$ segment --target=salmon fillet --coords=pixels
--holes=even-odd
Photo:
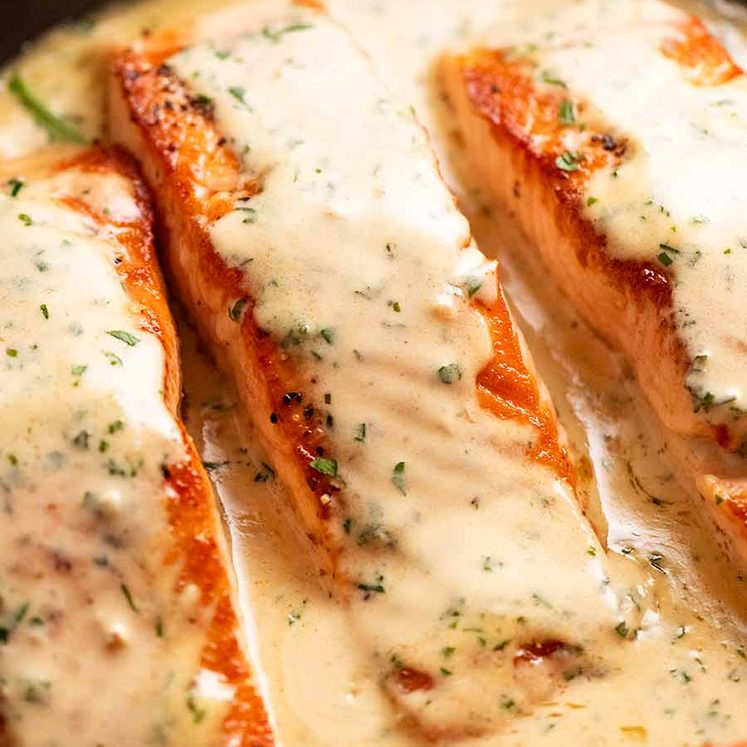
[[[617,643],[615,612],[601,587],[603,551],[575,502],[573,471],[548,397],[537,377],[503,298],[495,266],[474,247],[465,221],[440,178],[426,137],[407,109],[391,99],[347,34],[325,15],[289,6],[269,18],[241,15],[207,40],[176,34],[143,40],[117,55],[111,80],[110,115],[112,136],[138,156],[156,197],[167,267],[175,288],[219,362],[228,369],[277,472],[287,486],[306,531],[319,550],[321,571],[350,610],[356,626],[381,671],[381,684],[408,724],[429,738],[460,739],[501,729],[515,714],[495,709],[494,692],[505,686],[523,714],[567,682],[566,667],[592,670],[601,651],[591,638],[599,634]],[[492,551],[512,556],[518,570],[507,576],[489,573]],[[534,580],[519,570],[519,561],[553,569],[553,582]],[[485,652],[487,641],[469,632],[488,625],[505,633]],[[547,525],[552,514],[552,538],[527,528]],[[465,628],[469,641],[457,648],[450,640]],[[439,658],[453,654],[453,671]],[[480,563],[470,558],[484,546]]]
[[[177,340],[154,250],[149,196],[131,160],[119,150],[57,148],[22,160],[1,163],[0,223],[4,237],[0,275],[2,306],[0,406],[5,422],[0,440],[0,493],[5,513],[0,529],[0,742],[7,745],[109,743],[113,734],[119,744],[270,745],[273,741],[261,698],[257,692],[239,623],[221,524],[208,478],[178,415],[180,381]]]
[[[737,311],[735,292],[746,274],[741,259],[734,259],[744,221],[740,213],[741,133],[736,130],[739,110],[747,93],[747,77],[702,20],[656,0],[634,0],[606,13],[582,2],[554,25],[554,36],[530,25],[524,46],[484,44],[468,52],[446,55],[441,66],[443,81],[475,170],[493,195],[514,213],[553,277],[578,310],[606,340],[629,356],[643,391],[666,427],[697,450],[699,457],[686,459],[729,549],[744,559],[743,490],[746,421],[742,404],[747,316]],[[700,138],[709,150],[698,156]]]
[[[744,91],[744,74],[702,21],[651,0],[629,3],[614,24],[590,23],[574,36],[528,52],[512,48],[479,48],[467,54],[447,56],[443,65],[445,83],[469,149],[481,157],[474,160],[496,197],[511,206],[528,235],[535,241],[550,271],[587,319],[614,345],[624,350],[634,363],[643,388],[665,424],[676,432],[711,439],[731,451],[741,449],[745,420],[732,404],[735,397],[721,399],[715,392],[699,392],[691,378],[708,356],[689,347],[683,333],[682,309],[676,309],[672,288],[678,280],[678,219],[667,205],[643,201],[637,220],[646,224],[647,236],[642,240],[635,225],[610,237],[604,227],[617,228],[605,210],[632,210],[623,187],[609,187],[610,207],[593,193],[604,177],[611,182],[632,171],[646,154],[635,129],[624,129],[605,109],[606,100],[596,99],[547,71],[568,68],[569,76],[576,74],[578,49],[583,49],[594,31],[623,38],[605,66],[601,44],[597,45],[600,79],[613,76],[615,66],[644,48],[649,58],[659,60],[677,80],[674,97],[703,92],[726,97],[733,89]],[[690,223],[709,223],[708,216],[690,215]],[[654,222],[643,207],[664,216],[662,223]],[[700,252],[724,252],[724,248],[705,245]],[[724,334],[714,319],[714,335]],[[646,187],[647,174],[635,174]],[[669,151],[662,156],[674,168]],[[713,106],[713,100],[704,99],[703,107]],[[731,340],[731,348],[739,348],[738,340]]]
[[[184,45],[168,38],[144,43],[125,51],[115,63],[111,93],[111,126],[114,139],[130,148],[140,159],[155,192],[165,238],[166,261],[181,296],[206,339],[212,342],[218,358],[233,372],[266,444],[288,470],[286,476],[314,543],[322,545],[327,569],[333,569],[338,541],[329,534],[330,517],[339,510],[338,502],[325,500],[340,493],[329,476],[308,467],[315,457],[328,452],[327,429],[322,411],[307,412],[303,402],[285,396],[299,387],[302,375],[286,348],[257,326],[242,271],[220,258],[207,229],[242,202],[261,192],[263,180],[246,174],[231,146],[216,125],[210,101],[194,93],[165,62]],[[501,293],[492,304],[474,303],[475,311],[483,316],[490,327],[494,358],[480,373],[476,385],[482,405],[498,417],[516,419],[530,425],[536,434],[530,454],[562,479],[572,481],[568,453],[560,442],[552,404],[536,378]],[[498,283],[497,273],[491,283]]]

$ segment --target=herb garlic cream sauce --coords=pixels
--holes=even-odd
[[[263,325],[281,335],[302,321],[311,330],[334,329],[334,346],[320,334],[320,360],[308,363],[328,397],[340,474],[361,499],[352,521],[376,535],[373,552],[361,547],[351,560],[368,592],[344,606],[320,588],[306,541],[284,507],[289,503],[266,455],[259,453],[230,389],[189,343],[186,368],[191,424],[226,507],[243,602],[280,742],[289,745],[418,745],[379,686],[392,656],[438,673],[432,702],[414,693],[398,702],[428,728],[446,724],[466,745],[728,744],[747,736],[743,584],[713,551],[669,462],[668,446],[624,368],[571,314],[537,268],[506,215],[500,235],[487,231],[484,213],[496,211],[471,184],[432,71],[439,53],[504,23],[521,35],[578,4],[565,0],[525,2],[474,0],[339,0],[329,10],[367,52],[399,100],[378,84],[349,41],[332,24],[301,20],[305,28],[273,38],[235,38],[229,45],[197,44],[172,61],[187,82],[216,101],[217,118],[250,172],[271,165],[252,225],[231,214],[214,226],[214,240],[224,256],[253,259],[249,281]],[[46,744],[42,701],[55,691],[53,665],[32,642],[45,609],[77,610],[66,595],[89,594],[103,610],[102,630],[65,629],[82,671],[59,695],[70,707],[103,697],[120,719],[150,718],[147,697],[123,707],[129,673],[123,668],[116,691],[93,689],[105,655],[88,643],[120,624],[131,625],[143,658],[129,658],[127,667],[159,664],[158,640],[132,612],[146,587],[147,572],[135,567],[125,582],[92,571],[52,588],[19,583],[7,568],[23,555],[7,550],[16,536],[40,542],[44,500],[25,483],[14,485],[33,450],[67,455],[71,468],[37,470],[32,480],[54,494],[66,479],[107,480],[97,455],[74,450],[72,420],[82,408],[96,438],[119,439],[122,456],[142,451],[154,471],[173,442],[172,426],[157,395],[162,362],[149,344],[123,351],[143,358],[138,379],[112,377],[102,352],[115,343],[106,330],[128,328],[123,294],[106,274],[77,213],[53,218],[81,247],[79,259],[100,282],[81,289],[55,242],[43,243],[55,278],[55,300],[84,331],[67,339],[65,327],[37,342],[18,330],[43,303],[56,321],[53,303],[30,296],[42,291],[25,231],[50,231],[18,220],[18,212],[46,219],[55,208],[10,203],[34,198],[32,190],[6,199],[3,227],[8,247],[0,273],[16,327],[2,332],[10,350],[0,395],[10,415],[0,440],[1,478],[18,492],[14,514],[0,529],[5,634],[13,645],[0,641],[0,677],[23,713],[39,714],[20,744]],[[477,407],[471,382],[490,352],[486,332],[457,291],[465,277],[488,264],[468,244],[469,233],[439,181],[409,104],[424,123],[485,252],[500,250],[506,283],[580,460],[582,486],[601,544],[575,506],[570,490],[514,447],[527,438],[521,427],[489,417]],[[147,27],[178,24],[224,3],[155,1],[109,11],[92,23],[55,31],[22,57],[16,68],[29,90],[53,112],[73,117],[86,137],[100,133],[103,55],[109,44]],[[0,149],[6,157],[22,156],[47,142],[8,89],[0,94]],[[520,645],[533,637],[568,639],[575,653],[557,677],[531,666],[516,678],[508,664]],[[72,366],[87,366],[79,385],[42,401],[25,395],[33,380],[20,364],[54,380],[43,392],[58,392]],[[69,548],[88,519],[84,505],[69,508],[69,524],[50,527]],[[144,467],[123,501],[153,489],[154,472]],[[140,444],[129,427],[107,438],[110,423],[141,419]],[[454,362],[463,376],[446,386],[436,372]],[[598,14],[618,12],[623,3],[594,0]],[[108,287],[106,314],[89,308]],[[47,679],[25,699],[25,680]],[[386,555],[388,531],[403,552]],[[86,540],[97,553],[100,538],[91,530]],[[32,595],[48,608],[24,606]],[[44,430],[27,431],[43,414]],[[154,527],[142,542],[159,541]],[[43,555],[30,549],[29,567]],[[130,511],[116,521],[138,522]],[[243,8],[251,26],[252,2]],[[334,68],[334,82],[319,71]]]
[[[194,589],[185,586],[182,598],[174,594],[175,573],[163,568],[171,541],[162,468],[185,460],[183,438],[163,400],[164,354],[161,340],[138,327],[140,321],[116,271],[115,258],[128,252],[117,240],[117,227],[101,224],[64,200],[79,200],[119,224],[140,219],[141,210],[128,180],[118,174],[70,168],[39,174],[28,160],[0,168],[5,177],[0,195],[0,409],[4,417],[0,437],[0,708],[10,745],[60,745],[74,733],[79,744],[184,744],[199,731],[215,727],[211,716],[194,725],[195,708],[203,709],[198,671],[202,639]]]

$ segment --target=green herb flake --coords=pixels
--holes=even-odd
[[[71,124],[52,113],[31,91],[19,75],[15,73],[11,78],[8,84],[8,90],[16,99],[19,103],[34,119],[39,126],[45,129],[51,140],[67,142],[80,145],[84,145],[87,141],[79,131]]]
[[[192,715],[194,723],[197,724],[201,723],[205,718],[208,712],[203,708],[199,708],[193,695],[189,695],[187,699],[187,707]]]
[[[51,682],[41,679],[35,678],[27,681],[24,693],[24,699],[27,703],[34,704],[41,704],[45,703],[48,697],[51,686]]]
[[[337,475],[338,465],[337,460],[320,457],[317,457],[309,463],[309,467],[322,474],[333,477]]]
[[[359,423],[355,430],[356,436],[355,434],[354,440],[362,443],[366,441],[367,427],[366,423]]]
[[[124,429],[124,422],[118,419],[108,424],[107,430],[110,435],[115,433]]]
[[[591,207],[600,201],[599,200],[599,199],[593,196],[589,196],[586,201],[586,203],[587,207]]]
[[[18,350],[13,348],[6,348],[6,355],[9,357],[14,358],[18,357]]]
[[[438,377],[442,383],[449,385],[454,383],[462,378],[462,370],[458,363],[454,362],[440,367],[437,372]]]
[[[324,328],[320,330],[320,336],[330,345],[334,344],[335,338],[335,331],[331,328]]]
[[[266,25],[262,30],[262,36],[274,43],[279,43],[284,35],[290,33],[298,32],[312,28],[311,24],[295,23],[280,29],[273,29]]]
[[[465,286],[467,290],[468,296],[470,299],[478,292],[483,285],[483,279],[481,278],[470,277],[465,280]]]
[[[123,366],[124,364],[122,360],[119,356],[114,353],[110,351],[103,351],[103,355],[108,359],[111,366]]]
[[[666,252],[662,251],[662,252],[658,254],[658,259],[661,264],[666,267],[670,267],[673,263],[673,259]]]
[[[562,80],[554,76],[548,71],[543,71],[541,75],[542,80],[546,83],[552,85],[558,86],[563,88],[567,88],[567,84]]]
[[[245,99],[246,91],[243,87],[230,87],[228,90],[231,96],[239,102],[250,111],[252,111],[252,107],[247,103]]]
[[[139,610],[135,603],[131,592],[129,588],[126,584],[122,583],[121,582],[120,587],[121,591],[124,596],[126,600],[128,605],[133,612],[139,614]]]
[[[21,189],[25,186],[25,182],[23,180],[16,178],[9,178],[6,183],[9,189],[9,193],[11,197],[16,197],[19,193]]]
[[[26,227],[33,225],[33,220],[28,214],[24,213],[20,213],[18,216],[19,221]]]
[[[256,223],[257,217],[257,212],[255,208],[249,207],[237,207],[236,211],[244,214],[244,216],[241,223],[249,225]]]
[[[39,308],[45,320],[49,320],[49,313],[48,306],[45,304],[41,304]]]
[[[380,575],[376,578],[376,583],[368,583],[360,582],[356,585],[359,590],[364,591],[368,595],[372,593],[376,593],[381,594],[386,593],[383,585],[384,577]]]
[[[132,348],[140,342],[139,338],[128,332],[123,330],[108,330],[107,334],[119,340]]]
[[[30,607],[30,602],[27,601],[20,606],[16,612],[14,618],[15,624],[18,625],[23,621],[27,614]]]
[[[238,322],[242,319],[243,312],[248,302],[248,298],[241,298],[234,302],[232,306],[229,308],[228,313],[229,318],[233,321]]]
[[[398,462],[393,469],[391,480],[392,484],[404,495],[406,495],[406,479],[405,472],[406,466],[405,462]]]
[[[565,150],[561,155],[556,158],[555,163],[556,167],[561,170],[568,173],[577,171],[580,166],[580,155]]]
[[[260,483],[264,483],[274,479],[276,473],[272,466],[264,462],[261,462],[262,467],[263,468],[256,473],[254,478],[254,482]]]
[[[561,102],[559,109],[559,120],[562,125],[575,125],[576,123],[575,108],[573,102],[567,99],[566,99]]]

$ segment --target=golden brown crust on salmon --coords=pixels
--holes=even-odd
[[[243,198],[256,193],[262,187],[241,175],[239,163],[214,123],[210,104],[195,98],[164,61],[174,50],[169,43],[159,46],[152,40],[122,52],[114,66],[110,99],[113,136],[141,157],[146,174],[158,196],[158,208],[169,268],[174,282],[204,337],[211,341],[219,358],[227,358],[243,398],[294,497],[304,496],[298,506],[312,539],[324,549],[326,570],[334,572],[339,546],[328,520],[334,511],[342,511],[344,499],[334,481],[312,469],[309,463],[330,451],[320,408],[292,397],[302,380],[291,355],[257,326],[252,312],[254,301],[246,293],[239,270],[228,268],[210,242],[208,227]],[[553,410],[529,368],[501,293],[491,309],[478,304],[491,330],[495,357],[477,380],[480,403],[499,417],[517,419],[529,424],[538,433],[532,455],[562,477],[570,480],[571,472],[568,455],[559,441]],[[240,302],[240,325],[230,318]]]

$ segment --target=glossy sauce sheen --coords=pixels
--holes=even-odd
[[[179,382],[174,366],[174,336],[153,254],[149,207],[131,164],[120,156],[93,151],[61,161],[59,156],[3,166],[7,179],[0,197],[0,224],[4,241],[0,277],[2,308],[0,403],[8,417],[0,437],[0,491],[3,514],[0,529],[0,743],[39,747],[56,744],[213,744],[245,733],[236,744],[261,744],[268,727],[238,643],[231,591],[219,553],[221,546],[211,492],[184,433],[173,417]]]
[[[266,643],[286,634],[296,656],[283,674],[271,666],[280,731],[287,727],[289,744],[411,744],[417,742],[393,724],[387,706],[368,693],[363,710],[352,710],[351,724],[335,720],[331,712],[326,723],[314,714],[325,709],[315,695],[320,681],[303,669],[315,665],[320,630],[342,661],[330,664],[330,684],[342,679],[347,694],[336,707],[343,710],[355,697],[346,680],[360,679],[360,671],[381,672],[376,655],[393,650],[404,640],[406,654],[413,657],[423,670],[433,670],[440,687],[446,687],[455,713],[438,712],[435,723],[472,723],[470,707],[478,703],[489,716],[475,722],[487,732],[479,744],[588,744],[605,743],[700,744],[709,738],[724,744],[747,734],[743,712],[743,666],[738,643],[729,643],[729,635],[694,618],[682,605],[672,604],[656,560],[642,577],[632,562],[611,557],[606,571],[613,580],[609,587],[601,586],[601,549],[575,510],[569,489],[540,463],[527,468],[526,446],[501,456],[481,443],[480,433],[500,433],[501,444],[522,443],[527,427],[501,422],[481,410],[469,382],[473,381],[490,354],[488,329],[471,313],[471,336],[453,334],[434,341],[427,338],[436,324],[428,312],[454,277],[453,270],[462,240],[443,241],[444,235],[465,236],[456,218],[453,233],[425,231],[431,251],[423,257],[415,251],[421,244],[414,242],[394,260],[364,253],[343,264],[344,251],[335,256],[335,268],[346,267],[355,281],[387,280],[381,299],[338,299],[338,286],[324,273],[327,247],[314,245],[311,277],[325,294],[309,288],[309,279],[287,271],[281,278],[304,302],[274,297],[268,271],[257,270],[264,324],[284,335],[299,313],[311,316],[312,329],[336,328],[334,346],[321,337],[317,351],[328,356],[311,364],[323,371],[325,387],[317,395],[330,392],[336,452],[342,478],[359,486],[358,493],[375,487],[389,526],[402,533],[406,549],[439,570],[439,578],[426,577],[418,567],[376,551],[386,566],[384,593],[376,591],[354,604],[353,632],[338,622],[340,612],[317,598],[314,581],[300,581],[289,587],[296,596],[293,605],[282,602],[276,624],[263,623]],[[337,163],[332,156],[323,164],[314,163],[303,150],[289,161],[309,178],[298,187],[284,168],[275,177],[278,188],[294,192],[294,209],[280,203],[262,204],[255,224],[245,224],[232,214],[216,227],[216,242],[232,252],[245,249],[230,244],[234,231],[289,231],[281,211],[292,217],[299,209],[318,220],[319,203],[344,217],[361,203],[370,210],[371,170],[380,164],[364,160],[373,154],[363,153],[360,174],[356,157]],[[532,626],[546,625],[542,633],[561,630],[585,645],[595,666],[574,670],[553,695],[533,708],[513,696],[518,682],[500,680],[501,663],[516,653],[527,618]],[[436,54],[466,16],[463,3],[447,4],[426,23],[427,10],[417,16],[425,27],[409,36],[410,27],[402,22],[417,4],[382,3],[375,9],[364,4],[338,10],[386,67],[389,41],[381,31],[389,28],[401,46],[402,61]],[[228,87],[246,89],[246,99],[251,101],[251,78],[257,69],[267,75],[286,68],[287,61],[268,53],[269,39],[259,52],[241,48],[254,63],[253,72],[231,82],[221,74],[204,85],[217,104],[218,121],[228,129],[235,120],[241,132],[263,133],[249,111],[244,113]],[[367,108],[363,125],[385,122],[401,141],[409,163],[413,157],[406,135],[411,133],[418,150],[421,136],[403,107]],[[375,389],[380,377],[387,377],[394,401],[385,408],[351,389],[349,379],[331,365],[336,361],[346,368],[362,362]],[[288,74],[312,77],[305,80],[313,93],[314,56],[323,50],[302,38],[311,29],[284,36],[294,56],[308,62],[313,71]],[[274,612],[272,596],[289,592],[278,580],[278,569],[263,578],[267,591],[247,582],[258,611]],[[259,153],[244,156],[248,168],[279,152],[288,163],[287,139],[260,139]],[[356,187],[358,200],[352,207],[330,193],[324,170],[348,186]],[[300,262],[292,252],[308,251],[308,235],[301,245],[285,234],[277,248],[279,260],[285,255],[291,267]],[[435,374],[443,364],[459,361],[463,378],[446,386]],[[396,367],[380,346],[399,339],[413,345],[413,353],[402,352]],[[387,235],[378,235],[378,222],[365,230],[366,247],[386,250]],[[428,411],[428,421],[404,419],[405,434],[395,416],[401,407]],[[391,481],[395,464],[405,461],[406,496]],[[532,662],[550,650],[525,645],[519,658]],[[368,361],[351,357],[352,340],[367,342]],[[255,568],[260,566],[254,554],[263,542],[249,538],[243,546]],[[375,425],[365,443],[354,442],[361,421]],[[234,454],[230,438],[220,447],[220,434],[214,437],[216,454]],[[278,116],[278,102],[256,107],[256,113]],[[626,640],[616,628],[624,619],[637,640]],[[346,95],[330,97],[326,84],[319,92],[332,108]],[[403,174],[393,164],[385,174],[396,185]],[[469,611],[481,619],[473,621],[459,605],[462,595],[469,598]],[[322,124],[311,121],[305,137],[320,136]],[[438,184],[426,196],[447,206]],[[405,329],[380,325],[392,319],[406,319]],[[349,655],[349,649],[365,646],[363,662]],[[272,94],[269,86],[258,86],[259,103]],[[396,276],[387,273],[388,263],[406,265]],[[501,681],[500,697],[480,679],[484,674],[491,686]],[[430,453],[439,443],[446,443],[446,457]],[[433,485],[442,496],[458,495],[456,500],[434,500]],[[366,335],[346,315],[366,322]],[[470,500],[481,492],[490,497],[474,506]],[[371,89],[344,93],[364,99]],[[538,600],[547,592],[555,611]],[[218,62],[201,60],[201,70],[209,70]],[[438,325],[448,331],[457,323],[439,320]],[[459,538],[464,538],[464,553],[453,550]],[[406,228],[422,236],[422,222]],[[407,386],[390,380],[407,374]],[[378,430],[387,436],[385,443],[374,440]],[[413,705],[415,712],[429,708],[422,701]],[[455,453],[455,447],[468,447],[472,454]],[[186,62],[181,74],[189,81],[190,67]],[[454,556],[448,567],[442,562],[446,552]],[[557,615],[559,609],[569,612],[571,622]],[[281,129],[295,118],[273,122]],[[376,576],[364,579],[370,587],[378,584]],[[473,24],[482,18],[475,3]],[[466,409],[474,423],[458,417]],[[553,576],[561,567],[566,582]],[[325,60],[334,43],[323,46]],[[386,206],[398,216],[398,203]],[[398,240],[407,238],[397,223]],[[294,725],[300,712],[304,726]],[[464,689],[473,679],[476,690]],[[460,471],[470,464],[476,465],[467,473]],[[314,111],[321,118],[334,114]],[[412,509],[423,504],[420,516]],[[431,362],[435,350],[443,353]],[[578,625],[579,611],[586,620]],[[273,534],[272,524],[262,528]],[[431,630],[424,641],[419,634]],[[398,302],[400,312],[388,303]],[[251,456],[260,464],[262,455]]]

